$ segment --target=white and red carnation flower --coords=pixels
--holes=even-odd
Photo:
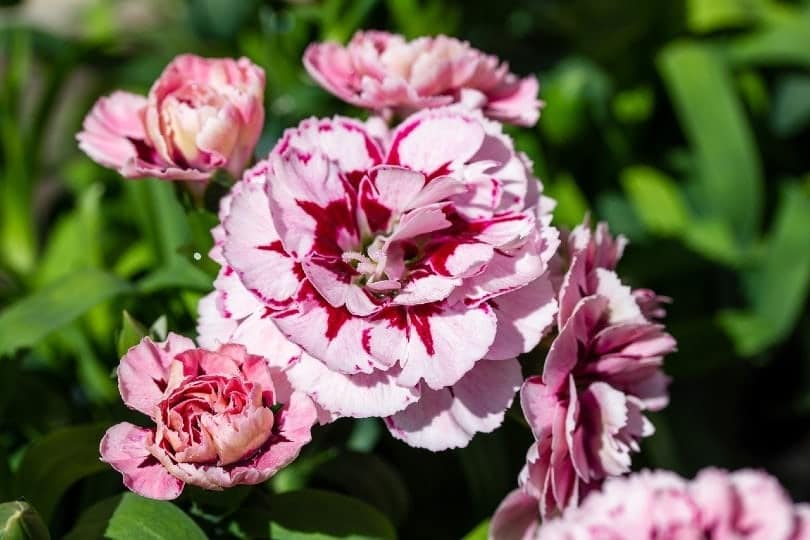
[[[497,428],[522,378],[516,356],[533,348],[552,323],[557,306],[546,270],[559,242],[535,179],[498,124],[459,108],[430,109],[410,117],[390,133],[375,137],[366,125],[350,119],[307,120],[285,134],[267,160],[254,167],[223,202],[212,255],[223,267],[215,284],[216,291],[200,304],[200,340],[208,345],[231,340],[245,343],[251,352],[283,350],[288,359],[286,371],[293,387],[306,391],[330,416],[384,416],[391,433],[411,444],[435,450],[465,445],[474,433]]]

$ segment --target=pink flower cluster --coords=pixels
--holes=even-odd
[[[147,97],[121,91],[99,99],[84,121],[83,130],[77,136],[80,148],[99,164],[115,169],[123,176],[129,178],[155,177],[173,180],[208,180],[217,169],[224,169],[237,178],[249,162],[264,123],[263,97],[265,85],[264,71],[246,59],[207,59],[192,55],[180,55],[171,62],[151,88]]]
[[[552,322],[556,309],[547,266],[558,245],[557,231],[548,224],[547,201],[538,195],[539,184],[498,124],[461,108],[439,108],[416,113],[390,132],[345,118],[306,121],[287,131],[268,157],[248,173],[223,202],[212,257],[222,265],[215,292],[200,304],[200,339],[209,346],[230,341],[243,342],[251,352],[271,356],[270,351],[284,350],[288,359],[285,370],[293,387],[309,394],[330,416],[384,417],[391,434],[415,446],[437,450],[465,445],[476,432],[494,430],[500,423],[523,377],[515,356],[533,349]]]
[[[716,469],[705,469],[692,481],[687,481],[672,473],[661,471],[645,471],[626,478],[616,478],[606,481],[601,491],[590,494],[578,508],[570,508],[560,517],[540,524],[534,500],[519,490],[512,493],[499,508],[492,521],[489,537],[493,540],[805,540],[810,539],[810,504],[795,505],[775,479],[760,471],[744,470],[731,473]]]
[[[624,248],[625,239],[611,236],[605,224],[599,224],[592,233],[586,222],[571,233],[557,263],[566,267],[558,292],[559,308],[557,315],[558,334],[551,346],[541,375],[528,378],[521,387],[521,405],[536,440],[528,452],[527,463],[520,476],[520,483],[525,491],[539,501],[541,513],[546,516],[577,503],[582,495],[598,486],[604,478],[630,472],[631,453],[639,451],[639,439],[653,434],[653,426],[642,413],[648,410],[659,410],[667,404],[667,378],[661,370],[664,355],[674,350],[675,340],[650,318],[662,311],[660,298],[650,291],[633,291],[619,280],[615,268]]]
[[[248,354],[242,345],[224,344],[216,350],[199,349],[187,338],[171,334],[165,342],[155,343],[146,338],[127,352],[117,370],[120,393],[127,406],[148,416],[156,425],[151,428],[142,428],[126,422],[118,424],[108,430],[101,442],[100,452],[103,460],[122,473],[125,485],[137,494],[156,499],[172,499],[179,496],[185,483],[217,491],[239,484],[258,484],[295,459],[303,445],[310,441],[310,429],[316,420],[316,409],[310,399],[301,393],[290,393],[272,372],[265,358]]]
[[[359,32],[346,48],[332,43],[310,45],[303,58],[307,70],[325,88],[350,103],[378,111],[388,121],[396,114],[407,118],[391,128],[378,116],[363,123],[349,118],[309,119],[286,131],[266,158],[246,171],[263,124],[264,72],[248,61],[178,56],[144,97],[120,91],[97,101],[78,137],[82,149],[100,164],[117,169],[123,176],[206,181],[220,168],[241,179],[221,201],[211,256],[221,267],[212,292],[199,303],[199,350],[191,341],[172,334],[165,343],[143,342],[129,351],[117,372],[124,403],[152,418],[155,427],[141,428],[125,422],[110,429],[101,444],[102,458],[123,474],[126,486],[147,497],[176,498],[185,482],[211,489],[261,482],[295,458],[314,424],[342,417],[382,417],[392,435],[413,446],[436,450],[465,446],[476,433],[497,429],[522,382],[521,405],[536,439],[520,478],[523,497],[545,516],[574,505],[607,477],[627,473],[640,439],[654,431],[644,412],[665,407],[667,379],[661,370],[663,357],[674,349],[674,340],[653,320],[662,317],[664,297],[623,285],[614,271],[625,242],[610,235],[605,226],[580,226],[562,240],[550,220],[554,202],[543,196],[528,159],[516,150],[499,121],[532,126],[540,114],[535,77],[519,78],[501,61],[448,36],[410,40],[382,32]],[[524,381],[518,355],[531,351],[554,328],[557,332],[541,374]]]
[[[304,64],[311,75],[321,86],[348,103],[385,113],[389,111],[405,114],[421,109],[442,106],[460,102],[475,108],[481,108],[488,117],[504,122],[531,127],[537,122],[541,103],[537,97],[539,87],[536,78],[532,76],[521,79],[510,72],[508,66],[497,58],[472,48],[469,43],[445,36],[423,37],[408,42],[401,36],[379,31],[362,31],[355,34],[346,48],[331,42],[310,45],[304,56]]]

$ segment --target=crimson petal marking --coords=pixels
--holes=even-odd
[[[223,224],[227,233],[223,246],[223,254],[227,261],[237,272],[246,288],[266,302],[284,302],[300,288],[301,277],[296,268],[295,262],[277,242],[279,236],[269,213],[268,200],[261,185],[244,185],[240,192],[233,197],[230,213]]]
[[[411,386],[423,379],[430,388],[439,389],[454,384],[484,356],[494,340],[496,329],[496,317],[488,305],[482,305],[474,307],[426,304],[407,308],[406,314],[407,330],[406,334],[407,342],[404,356],[399,360],[403,370],[398,379],[400,385]]]
[[[431,110],[429,109],[411,116],[394,131],[386,163],[405,166],[424,173],[428,177],[445,174],[460,165],[469,161],[482,145],[485,135],[484,130],[479,120],[468,116],[455,109]]]

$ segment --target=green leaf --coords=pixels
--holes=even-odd
[[[52,332],[65,326],[90,309],[104,301],[131,290],[131,285],[107,273],[97,270],[85,270],[68,275],[55,283],[17,302],[0,313],[0,355],[9,354],[20,348],[33,345]]]
[[[645,240],[648,236],[647,230],[641,222],[634,209],[623,195],[615,192],[606,192],[599,196],[597,200],[597,205],[598,215],[609,223],[611,227],[611,231],[617,234],[623,234],[629,238],[632,242],[640,242]]]
[[[152,245],[156,260],[167,261],[177,255],[181,247],[189,243],[191,233],[182,207],[175,196],[173,183],[152,179],[125,183],[143,233]]]
[[[106,532],[105,537],[111,540],[139,540],[143,539],[166,540],[206,540],[206,535],[193,520],[174,504],[166,501],[158,501],[144,498],[131,493],[125,493],[110,520]]]
[[[742,26],[753,22],[755,14],[749,1],[743,0],[688,0],[687,5],[687,22],[689,29],[695,32],[710,32],[723,29]]]
[[[392,524],[377,510],[371,506],[356,499],[342,495],[318,490],[306,489],[277,495],[270,497],[270,537],[277,540],[391,540],[396,538],[396,532]]]
[[[752,242],[759,229],[762,211],[763,185],[761,166],[753,137],[726,66],[712,50],[694,42],[680,42],[666,47],[658,57],[657,61],[685,133],[695,154],[697,173],[693,180],[696,194],[693,202],[699,218],[723,221],[734,234],[734,240],[744,246]]]
[[[637,166],[623,170],[621,177],[621,182],[637,215],[648,230],[653,233],[662,236],[680,235],[685,229],[689,221],[689,213],[682,195],[676,183],[661,172],[649,167]]]
[[[545,193],[557,201],[557,205],[554,210],[554,220],[555,224],[569,227],[573,227],[581,222],[588,211],[588,203],[584,195],[577,184],[573,176],[567,173],[562,173],[555,178],[553,182],[549,182],[545,187]]]
[[[640,86],[640,87],[627,90],[617,93],[612,102],[612,107],[613,113],[619,121],[627,123],[637,124],[646,121],[650,116],[653,111],[655,104],[655,95],[651,87],[647,86]]]
[[[123,357],[130,348],[138,344],[143,337],[147,335],[148,331],[141,323],[136,320],[125,310],[122,313],[122,326],[117,339],[117,352],[119,357]]]
[[[118,397],[118,391],[112,376],[110,367],[106,366],[97,355],[88,338],[76,323],[58,332],[57,339],[65,348],[69,350],[76,363],[77,376],[86,395],[92,402],[114,402]]]
[[[314,474],[317,479],[326,481],[330,486],[334,486],[351,495],[372,505],[389,517],[394,524],[402,523],[407,514],[410,503],[408,491],[398,471],[387,462],[374,454],[365,453],[345,452],[318,468]],[[363,470],[361,476],[356,473]]]
[[[489,537],[490,520],[488,519],[483,521],[465,536],[462,540],[487,540]]]
[[[777,82],[773,106],[771,113],[771,126],[778,135],[785,136],[794,136],[810,123],[810,75],[789,75]]]
[[[67,535],[63,536],[63,540],[93,540],[103,538],[109,522],[116,510],[122,498],[122,495],[117,495],[102,500],[91,506],[82,513],[74,526]]]
[[[379,420],[375,418],[363,418],[354,420],[352,431],[346,444],[347,448],[359,452],[371,452],[378,442],[382,433],[382,429]]]
[[[543,96],[546,106],[543,111],[543,119],[538,125],[549,140],[557,144],[567,143],[583,132],[589,117],[589,111],[598,112],[601,107],[607,108],[609,93],[609,81],[603,72],[590,61],[578,57],[563,62],[543,78],[544,83]]]
[[[76,426],[60,429],[33,443],[25,452],[16,474],[17,492],[21,494],[38,509],[46,522],[50,521],[51,515],[64,492],[76,481],[87,476],[109,469],[108,465],[99,460],[99,442],[107,425]]]
[[[30,504],[20,501],[0,503],[0,539],[5,540],[49,540],[50,536],[46,526],[37,512]]]
[[[807,68],[810,67],[810,34],[807,16],[795,16],[784,19],[777,24],[766,25],[763,29],[754,32],[748,33],[732,42],[726,49],[730,61],[736,64],[765,66],[770,67],[777,65],[787,65]]]
[[[810,196],[806,194],[798,184],[788,183],[783,188],[773,227],[762,254],[752,268],[745,270],[742,275],[745,292],[751,306],[747,312],[732,311],[721,314],[720,322],[732,338],[739,354],[746,356],[755,355],[771,345],[778,342],[791,332],[804,306],[810,284]]]
[[[736,244],[735,239],[726,223],[716,220],[693,220],[684,232],[683,240],[685,244],[698,253],[713,261],[729,266],[737,266],[742,262],[743,254]]]
[[[205,271],[180,256],[175,256],[170,259],[168,264],[160,267],[136,283],[140,293],[149,294],[162,290],[176,288],[189,289],[205,292],[211,291],[214,277],[208,275]]]

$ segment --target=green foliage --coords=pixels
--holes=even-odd
[[[131,290],[131,285],[107,273],[96,270],[82,270],[67,276],[19,301],[0,312],[0,355],[11,353],[20,348],[33,345],[54,331],[63,327],[101,302]]]
[[[655,234],[663,236],[676,236],[684,233],[689,223],[689,213],[682,195],[676,183],[655,169],[640,166],[626,169],[622,174],[621,182],[636,213],[639,217],[646,229]]]
[[[372,507],[355,499],[341,495],[317,490],[302,490],[276,495],[270,498],[269,505],[270,510],[269,537],[275,540],[394,540],[396,536],[395,529],[385,517]]]
[[[33,443],[25,452],[15,475],[17,492],[21,494],[38,509],[45,521],[49,521],[56,506],[63,494],[74,482],[85,477],[108,469],[106,465],[99,460],[98,447],[101,437],[107,426],[103,425],[72,426],[52,432],[40,440]]]
[[[18,501],[0,504],[0,539],[5,540],[50,540],[50,535],[46,526],[34,508],[29,503]]]
[[[490,520],[484,520],[461,540],[487,540],[489,537]]]
[[[740,246],[747,247],[752,241],[760,225],[763,197],[763,184],[761,167],[751,131],[747,124],[726,67],[716,53],[704,46],[693,42],[683,42],[668,46],[659,56],[659,66],[667,85],[685,132],[695,152],[695,168],[690,183],[694,186],[693,201],[699,219],[718,223],[727,228]]]
[[[157,540],[206,540],[207,536],[195,523],[192,519],[176,506],[169,502],[146,499],[131,493],[126,493],[122,497],[111,516],[105,532],[105,537],[111,540],[134,540],[146,538],[153,538]]]

